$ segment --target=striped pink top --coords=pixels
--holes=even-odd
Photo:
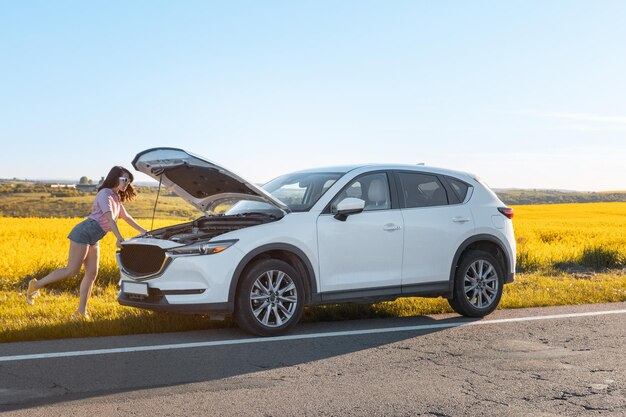
[[[119,217],[125,218],[127,217],[127,213],[117,193],[111,189],[107,188],[102,188],[97,194],[93,205],[92,212],[89,214],[88,218],[96,220],[105,232],[109,232],[111,229],[104,215],[108,212],[111,212],[113,220],[117,221]]]

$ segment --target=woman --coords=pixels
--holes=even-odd
[[[33,279],[29,281],[26,297],[28,303],[32,305],[39,289],[58,281],[78,274],[82,264],[86,270],[80,286],[80,302],[77,310],[71,317],[78,319],[88,319],[89,315],[86,311],[88,301],[98,272],[99,260],[99,242],[109,231],[113,232],[117,239],[117,247],[120,247],[124,239],[120,233],[116,223],[117,219],[121,218],[142,234],[147,232],[127,213],[122,203],[132,200],[136,195],[136,191],[132,185],[133,175],[126,169],[120,166],[115,166],[110,171],[103,183],[98,189],[91,214],[85,220],[74,227],[68,236],[70,243],[68,262],[66,267],[55,270],[40,280]]]

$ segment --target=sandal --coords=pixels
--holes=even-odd
[[[26,294],[26,298],[27,302],[29,305],[33,305],[35,301],[33,299],[39,296],[39,290],[35,289],[34,286],[37,281],[38,280],[34,278],[29,281],[27,290]]]
[[[90,318],[90,317],[89,313],[85,312],[85,314],[80,313],[77,309],[71,316],[72,319],[75,320],[89,320]]]

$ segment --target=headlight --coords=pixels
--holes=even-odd
[[[224,240],[226,241],[206,242],[197,243],[189,245],[177,247],[166,250],[167,253],[174,255],[206,255],[213,254],[221,252],[225,250],[237,242],[239,240]]]

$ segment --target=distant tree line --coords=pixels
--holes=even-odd
[[[547,190],[499,190],[495,192],[503,202],[509,205],[524,205],[547,204],[572,203],[609,202],[626,202],[626,192],[567,192]]]
[[[53,197],[69,197],[86,195],[86,193],[73,188],[56,188],[51,186],[51,184],[39,183],[23,183],[0,183],[0,195],[20,194],[39,193],[48,193]]]
[[[31,184],[27,183],[18,183],[14,184],[8,183],[0,183],[0,194],[21,193],[35,193],[48,192],[52,188],[44,184],[36,183]]]

